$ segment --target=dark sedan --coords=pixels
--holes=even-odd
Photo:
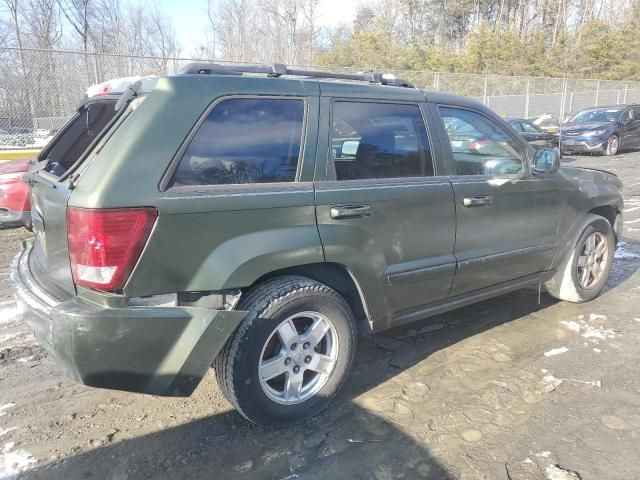
[[[578,153],[595,153],[607,155],[614,155],[623,149],[640,147],[640,105],[618,105],[607,107],[597,107],[586,109],[578,113],[567,122],[561,126],[561,135],[562,151],[567,154]]]
[[[525,119],[508,119],[507,121],[512,128],[526,139],[528,143],[537,148],[550,148],[559,147],[559,134],[549,132],[542,129],[529,120]]]

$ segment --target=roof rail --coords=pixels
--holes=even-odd
[[[411,88],[415,88],[412,84],[407,81],[395,78],[395,76],[388,74],[383,74],[372,71],[366,71],[354,74],[326,72],[300,69],[292,69],[283,64],[263,65],[224,65],[212,63],[201,63],[195,62],[188,64],[177,73],[182,74],[207,74],[230,75],[241,75],[245,73],[260,74],[264,74],[270,77],[279,77],[284,75],[291,76],[298,76],[329,79],[335,79],[361,81],[377,84]]]

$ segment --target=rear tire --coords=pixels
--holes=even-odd
[[[295,424],[319,413],[331,402],[344,383],[355,355],[357,337],[353,315],[347,303],[336,291],[321,283],[302,276],[286,276],[269,280],[251,289],[236,308],[249,312],[214,362],[218,382],[226,398],[246,418],[257,425],[282,427]]]
[[[593,219],[583,231],[577,243],[559,267],[557,273],[546,285],[547,291],[553,296],[561,300],[577,303],[586,302],[599,296],[607,281],[612,267],[615,248],[615,238],[611,224],[605,218],[592,214]]]

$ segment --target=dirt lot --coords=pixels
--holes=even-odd
[[[299,426],[279,431],[253,427],[234,412],[219,392],[214,376],[209,374],[190,399],[170,399],[85,388],[66,379],[51,357],[38,345],[13,304],[7,275],[8,265],[28,231],[0,231],[0,479],[234,479],[494,479],[640,479],[640,272],[640,152],[609,158],[567,158],[566,164],[610,169],[620,175],[626,185],[625,238],[618,252],[607,291],[598,300],[580,305],[561,303],[531,290],[515,293],[360,341],[356,366],[340,399],[324,414]]]

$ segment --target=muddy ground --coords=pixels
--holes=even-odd
[[[640,152],[611,157],[567,158],[566,164],[611,169],[626,182],[625,242],[618,251],[608,289],[598,300],[580,305],[559,302],[532,289],[514,293],[360,341],[356,365],[345,390],[331,409],[302,425],[279,431],[252,426],[234,412],[220,393],[213,374],[208,375],[190,399],[170,399],[87,388],[67,380],[52,358],[38,346],[12,300],[7,271],[20,239],[29,235],[25,230],[0,231],[0,478],[49,479],[342,479],[625,479],[640,478],[640,273]]]

